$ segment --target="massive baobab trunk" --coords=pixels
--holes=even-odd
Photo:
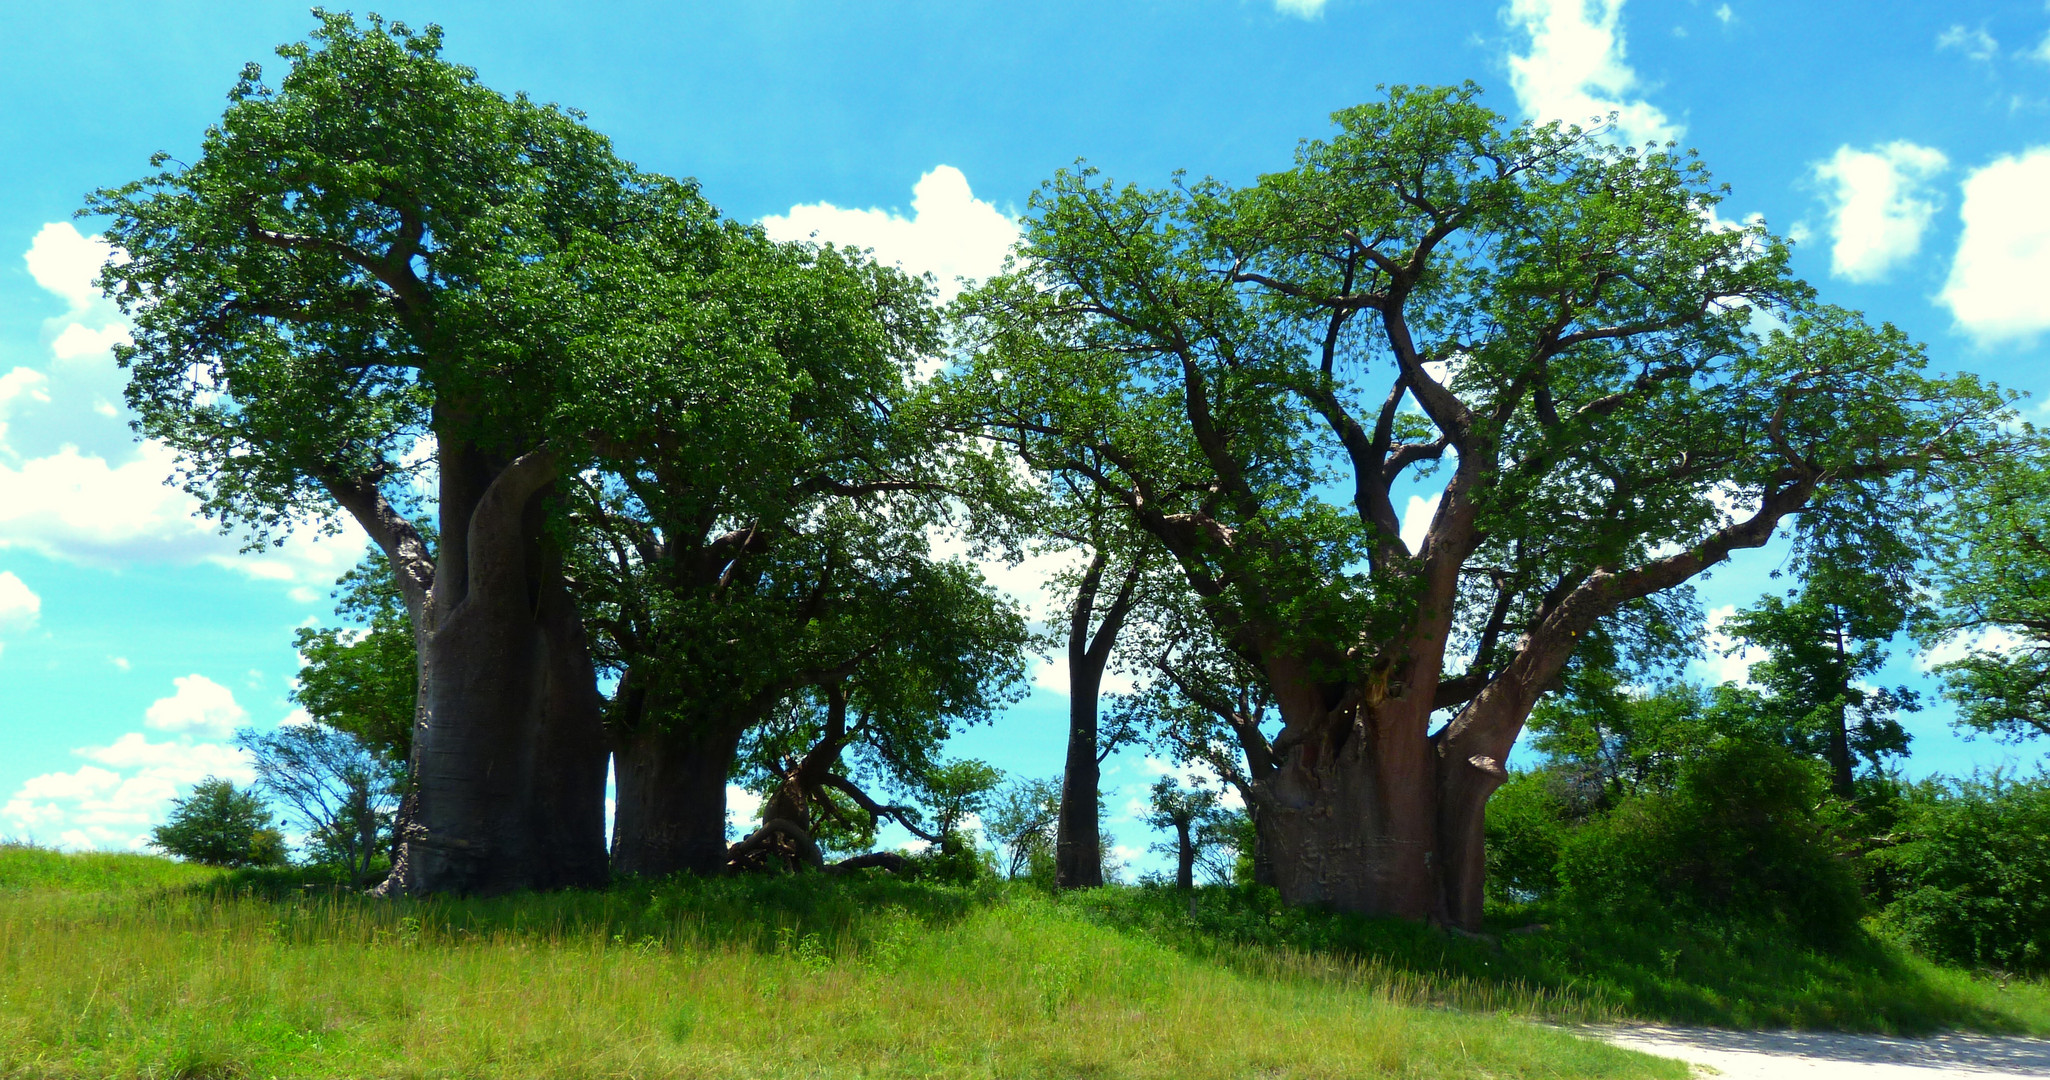
[[[447,447],[441,456],[441,548],[431,562],[422,536],[368,483],[328,485],[388,555],[413,621],[419,662],[419,700],[411,760],[412,787],[402,812],[389,891],[477,894],[603,884],[606,878],[603,801],[607,750],[594,674],[580,618],[543,529],[548,492],[557,474],[553,454],[536,450],[500,466],[475,450]]]
[[[708,723],[665,730],[660,724],[645,723],[618,736],[615,753],[617,797],[612,856],[614,873],[656,878],[682,872],[713,874],[725,868],[728,852],[726,836],[726,788],[743,728],[735,725]]]

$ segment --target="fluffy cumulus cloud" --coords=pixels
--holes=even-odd
[[[145,714],[145,726],[165,732],[197,735],[219,739],[228,737],[249,715],[235,700],[231,690],[199,674],[174,678],[175,694],[154,701]]]
[[[1274,0],[1275,9],[1280,13],[1308,20],[1320,17],[1327,0]]]
[[[1511,0],[1505,15],[1514,32],[1527,40],[1527,51],[1508,56],[1511,85],[1526,115],[1539,122],[1557,120],[1586,127],[1605,122],[1610,113],[1616,114],[1614,134],[1633,145],[1679,139],[1685,128],[1642,98],[1640,78],[1626,61],[1621,22],[1622,0]]]
[[[1831,159],[1815,166],[1815,176],[1825,185],[1831,206],[1831,273],[1855,282],[1875,282],[1919,250],[1928,225],[1938,207],[1929,183],[1949,166],[1941,151],[1898,140],[1867,151],[1842,145]]]
[[[174,693],[151,704],[144,717],[145,725],[170,735],[157,742],[141,731],[125,733],[108,745],[79,747],[73,753],[89,762],[75,770],[45,773],[26,780],[0,808],[0,833],[70,849],[142,849],[152,828],[166,819],[172,800],[189,791],[194,783],[211,775],[246,785],[255,779],[247,754],[221,740],[248,716],[226,688],[198,674],[174,680]]]
[[[979,280],[996,272],[1020,234],[1017,222],[992,204],[975,198],[965,175],[956,167],[940,165],[922,176],[915,185],[909,218],[885,209],[842,208],[825,202],[793,206],[787,214],[765,216],[760,222],[771,237],[781,240],[813,239],[842,246],[872,249],[880,261],[897,264],[912,273],[932,273],[943,301],[952,299],[960,290],[956,278]]]
[[[65,303],[66,312],[46,323],[50,360],[44,369],[18,366],[0,376],[0,550],[24,550],[83,565],[110,568],[136,562],[213,563],[262,580],[277,581],[302,602],[311,602],[359,556],[364,542],[353,529],[338,538],[305,529],[260,552],[244,555],[240,538],[224,535],[200,515],[197,501],[167,483],[175,465],[175,453],[158,442],[132,443],[119,406],[121,375],[112,363],[112,348],[131,340],[128,324],[92,283],[104,263],[120,254],[102,237],[81,235],[68,221],[44,225],[23,257],[32,280]],[[12,434],[33,427],[29,446]]]
[[[1941,665],[1958,661],[1976,653],[2007,655],[2021,650],[2030,643],[2010,631],[1998,626],[1965,633],[1951,635],[1916,657],[1915,665],[1918,670],[1927,672]]]
[[[198,514],[197,501],[164,483],[174,463],[173,452],[159,444],[144,443],[133,459],[117,466],[72,446],[12,466],[0,461],[0,548],[18,548],[88,565],[111,566],[139,559],[197,560],[221,549],[222,541]]]
[[[10,571],[0,571],[0,632],[23,629],[33,625],[38,619],[41,608],[41,598],[26,585],[17,575]]]
[[[1703,663],[1710,682],[1718,684],[1728,682],[1744,685],[1750,685],[1749,671],[1752,665],[1767,659],[1769,654],[1759,648],[1747,645],[1739,647],[1737,641],[1721,629],[1722,625],[1736,613],[1736,605],[1725,605],[1708,611],[1706,619],[1707,633]]]
[[[31,277],[44,289],[64,299],[75,313],[106,303],[93,282],[114,252],[112,245],[101,236],[83,236],[69,221],[44,224],[33,239],[24,258]]]
[[[1414,495],[1410,496],[1403,512],[1400,533],[1400,537],[1412,553],[1420,551],[1443,496],[1441,492],[1427,498]]]
[[[1042,662],[1035,664],[1032,674],[1033,685],[1065,697],[1069,694],[1071,683],[1071,665],[1064,646],[1055,650]],[[1130,674],[1114,669],[1104,671],[1099,690],[1100,694],[1112,695],[1133,693],[1139,685]]]
[[[1951,270],[1939,300],[1951,309],[1958,326],[1984,343],[2030,339],[2050,326],[2050,217],[2050,145],[1997,160],[1971,173],[1964,182],[1961,212],[1963,230]]]

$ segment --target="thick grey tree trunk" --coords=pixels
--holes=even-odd
[[[618,737],[614,755],[617,796],[612,855],[613,872],[624,875],[662,877],[681,872],[708,874],[720,872],[727,864],[726,789],[742,730],[738,726],[706,724],[667,732],[651,722]]]
[[[557,473],[553,455],[537,450],[505,463],[449,439],[441,456],[441,544],[431,565],[421,536],[367,485],[337,491],[338,496],[390,556],[415,627],[420,679],[408,792],[397,824],[393,871],[383,891],[480,895],[522,890],[603,885],[608,878],[604,834],[604,788],[607,748],[595,678],[581,622],[544,529],[547,492]]]

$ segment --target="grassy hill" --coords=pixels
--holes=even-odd
[[[1426,957],[1435,933],[1377,954],[1367,921],[1268,925],[1270,938],[1219,923],[1253,918],[1230,889],[1204,895],[1192,919],[1184,896],[1135,888],[1055,901],[1022,891],[808,877],[625,884],[606,891],[464,901],[376,902],[300,884],[288,875],[226,875],[140,856],[72,855],[0,848],[0,1076],[357,1077],[1684,1077],[1678,1065],[1596,1044],[1524,1018],[1607,1020],[1630,1014],[1628,998],[1486,971],[1513,962],[1508,951]],[[1995,1024],[2032,1026],[2020,1012]],[[1304,926],[1323,927],[1306,949]]]

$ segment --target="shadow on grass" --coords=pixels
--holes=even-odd
[[[1469,1005],[1476,985],[1500,987],[1506,1005],[1568,1020],[1630,1019],[1735,1028],[1818,1028],[1908,1035],[1953,1028],[2006,1033],[2034,1030],[2041,1025],[1928,977],[1927,966],[1861,931],[1835,950],[1824,951],[1769,929],[1732,927],[1655,927],[1597,923],[1534,910],[1514,912],[1492,922],[1487,940],[1456,936],[1418,924],[1285,906],[1269,888],[1207,887],[1190,894],[1159,886],[1071,893],[1060,901],[1100,924],[1138,933],[1187,952],[1229,960],[1253,950],[1340,958],[1411,976],[1419,985],[1448,988],[1443,1004]]]
[[[211,906],[238,900],[272,904],[280,937],[319,933],[339,925],[337,914],[376,933],[448,942],[505,935],[529,935],[551,940],[594,939],[644,950],[684,945],[742,947],[768,952],[803,948],[864,953],[913,932],[951,926],[1002,897],[1001,886],[964,887],[900,880],[878,872],[835,877],[816,874],[619,880],[604,889],[511,894],[489,897],[372,898],[315,868],[241,869],[164,894],[169,901],[198,901]]]

